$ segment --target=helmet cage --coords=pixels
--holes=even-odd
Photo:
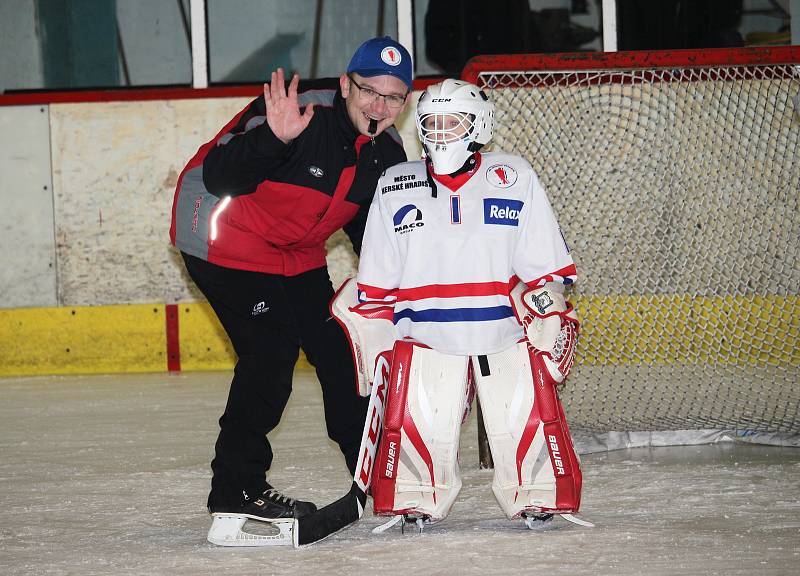
[[[427,145],[434,145],[451,143],[462,139],[472,141],[472,136],[476,128],[475,115],[461,112],[450,112],[446,113],[432,112],[419,116],[420,140]]]
[[[430,86],[420,98],[417,108],[416,121],[419,139],[433,164],[434,172],[441,174],[450,174],[461,168],[473,152],[489,142],[492,136],[494,106],[476,86],[465,82],[453,80],[446,80],[440,84]]]

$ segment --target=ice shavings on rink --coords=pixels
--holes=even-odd
[[[209,463],[229,380],[228,373],[0,379],[0,499],[0,574],[103,575],[319,574],[402,573],[470,575],[539,573],[551,575],[794,574],[800,564],[800,449],[729,443],[680,447],[643,448],[583,454],[584,490],[581,515],[598,526],[589,530],[557,518],[535,532],[504,517],[491,492],[492,470],[478,470],[476,421],[473,414],[462,431],[461,460],[464,487],[448,518],[420,534],[392,529],[377,535],[370,531],[386,521],[367,512],[361,522],[309,548],[225,549],[204,541],[211,520],[204,507],[210,478]],[[273,434],[276,457],[270,481],[287,494],[323,505],[343,495],[351,484],[344,463],[325,436],[320,391],[311,371],[297,373],[294,393],[281,427]]]

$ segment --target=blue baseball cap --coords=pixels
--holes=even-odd
[[[388,36],[372,38],[361,44],[352,57],[347,69],[347,73],[354,72],[363,77],[373,77],[383,75],[395,76],[404,82],[411,91],[413,74],[411,56],[403,46]]]

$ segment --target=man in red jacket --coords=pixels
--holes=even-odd
[[[343,76],[301,83],[296,74],[286,87],[283,70],[274,71],[263,93],[234,118],[190,160],[179,178],[172,211],[171,242],[181,251],[188,273],[208,300],[230,338],[238,358],[211,465],[213,473],[208,506],[215,519],[208,540],[222,545],[258,545],[266,542],[240,531],[246,518],[268,521],[297,518],[314,510],[315,505],[286,497],[265,481],[273,456],[267,434],[278,424],[291,392],[293,369],[301,348],[315,369],[322,388],[328,436],[339,445],[350,471],[354,471],[367,402],[358,396],[350,348],[337,323],[329,318],[328,303],[334,293],[326,266],[325,240],[342,227],[359,254],[366,217],[378,180],[385,169],[407,159],[393,124],[407,103],[412,86],[412,62],[407,50],[389,37],[369,39],[356,50]]]

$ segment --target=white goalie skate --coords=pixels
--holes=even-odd
[[[222,513],[213,514],[213,521],[207,536],[207,541],[220,546],[246,546],[253,547],[257,546],[292,545],[295,520],[291,518],[271,521],[258,520],[259,524],[266,524],[278,529],[278,534],[257,534],[244,531],[244,526],[248,519],[246,515],[241,515]]]
[[[380,534],[399,524],[401,529],[402,534],[407,530],[406,526],[414,526],[413,530],[418,533],[422,533],[425,526],[436,523],[430,520],[430,516],[426,515],[400,514],[392,517],[391,519],[377,527],[373,528],[372,534]]]

